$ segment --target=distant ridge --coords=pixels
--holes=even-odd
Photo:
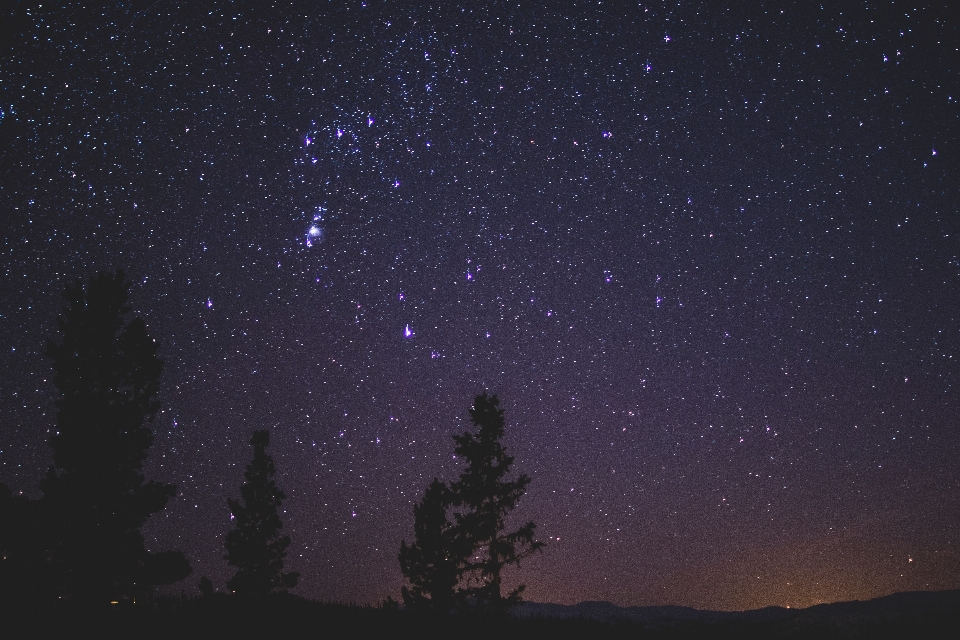
[[[807,626],[825,625],[839,627],[866,622],[900,622],[933,616],[954,616],[960,619],[960,590],[944,591],[925,591],[897,593],[865,601],[852,601],[815,605],[801,610],[774,606],[740,612],[713,611],[677,606],[621,607],[605,601],[588,601],[573,605],[526,602],[520,604],[514,611],[515,616],[521,618],[537,617],[567,619],[579,618],[607,622],[629,622],[654,627],[693,623],[762,623],[769,624],[797,622]]]

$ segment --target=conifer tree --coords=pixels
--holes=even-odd
[[[505,519],[517,505],[530,481],[529,475],[521,474],[514,480],[507,479],[514,457],[508,455],[501,441],[504,434],[504,417],[496,395],[490,396],[486,392],[476,397],[469,416],[478,430],[455,436],[455,454],[466,462],[466,467],[450,488],[456,513],[456,534],[472,552],[472,556],[464,568],[471,585],[464,594],[476,597],[481,605],[496,612],[520,600],[524,584],[506,594],[502,593],[502,572],[505,567],[519,564],[522,559],[541,549],[544,543],[533,540],[536,524],[529,522],[510,532],[505,531]]]
[[[225,558],[229,564],[237,568],[237,572],[226,585],[237,594],[260,597],[276,592],[283,592],[296,586],[299,576],[298,572],[283,572],[284,559],[290,540],[289,536],[281,535],[282,525],[279,510],[286,496],[277,486],[274,480],[275,464],[265,450],[269,444],[269,433],[265,430],[254,432],[250,442],[254,449],[254,455],[244,474],[245,481],[241,488],[241,501],[228,499],[232,517],[235,521],[235,528],[228,532],[225,542],[226,552]]]
[[[140,528],[152,514],[162,510],[175,491],[175,485],[145,480],[141,469],[154,436],[149,426],[159,407],[157,397],[163,362],[157,356],[157,346],[140,318],[130,319],[129,287],[122,271],[95,275],[86,287],[79,281],[64,292],[67,304],[58,322],[63,341],[48,343],[47,353],[53,362],[53,381],[58,390],[56,431],[50,439],[54,462],[41,484],[44,495],[38,509],[47,520],[43,544],[51,576],[57,576],[59,583],[51,586],[53,593],[75,603],[102,603],[136,596],[153,585],[178,581],[192,571],[182,553],[175,551],[152,554],[146,551]]]
[[[412,585],[402,587],[403,601],[409,609],[433,609],[437,611],[448,612],[456,606],[460,577],[465,565],[469,548],[465,549],[447,513],[452,503],[453,496],[445,483],[434,478],[420,503],[414,507],[414,521],[415,540],[409,547],[402,541],[399,557],[402,572]]]

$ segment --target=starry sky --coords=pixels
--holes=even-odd
[[[960,32],[946,5],[879,2],[564,2],[550,8],[527,2],[176,2],[136,0],[91,10],[76,3],[5,2],[0,22],[0,480],[32,496],[47,465],[56,394],[43,345],[54,335],[63,286],[101,270],[123,268],[133,282],[133,304],[159,342],[166,365],[147,476],[178,484],[178,495],[143,528],[150,550],[180,548],[195,568],[181,588],[192,594],[201,574],[225,589],[224,535],[230,526],[227,497],[238,495],[253,430],[269,428],[291,544],[286,568],[302,572],[298,593],[311,598],[376,603],[401,589],[397,549],[412,538],[413,507],[432,478],[456,479],[452,435],[468,429],[471,399],[485,389],[499,395],[507,420],[506,446],[532,482],[514,517],[534,520],[547,548],[510,575],[531,600],[738,609],[868,598],[905,590],[960,588]]]

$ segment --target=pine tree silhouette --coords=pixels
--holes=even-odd
[[[52,574],[60,578],[52,590],[74,603],[99,603],[134,598],[154,585],[178,581],[192,572],[182,552],[173,551],[151,554],[146,551],[140,528],[151,515],[162,510],[175,491],[175,485],[145,480],[141,470],[154,436],[149,426],[159,407],[157,396],[163,363],[157,356],[157,344],[140,318],[130,319],[129,287],[122,271],[95,275],[86,287],[79,282],[65,289],[66,306],[58,322],[63,341],[48,342],[47,353],[53,362],[53,381],[58,390],[56,432],[50,439],[54,463],[41,483],[44,496],[39,507],[47,519],[45,546]]]
[[[471,420],[478,430],[474,433],[467,432],[454,437],[456,455],[466,461],[466,467],[450,488],[454,506],[460,510],[455,513],[457,534],[473,552],[473,557],[464,567],[472,585],[465,590],[465,594],[476,598],[481,606],[493,611],[502,611],[506,606],[520,601],[524,584],[505,595],[502,592],[502,572],[505,567],[519,564],[522,559],[541,549],[545,544],[534,540],[536,524],[529,522],[511,532],[505,532],[505,518],[517,505],[531,479],[523,473],[514,480],[506,480],[515,457],[507,455],[501,440],[504,434],[504,417],[496,395],[490,396],[485,392],[476,397],[470,411]]]
[[[245,482],[240,489],[242,501],[227,499],[236,525],[226,536],[225,545],[227,551],[225,558],[230,565],[237,567],[237,572],[226,585],[237,594],[260,597],[278,591],[282,592],[295,587],[299,576],[297,572],[283,572],[283,564],[290,538],[279,534],[283,525],[278,511],[286,497],[274,482],[275,468],[273,460],[266,452],[269,441],[269,433],[265,430],[254,432],[250,442],[254,449],[254,455],[244,474]]]
[[[409,547],[403,540],[399,554],[400,570],[412,585],[402,587],[403,602],[410,609],[432,609],[443,612],[450,612],[456,605],[459,592],[457,587],[470,550],[464,544],[446,513],[452,505],[453,497],[447,485],[435,478],[420,503],[414,507],[414,520],[415,540]]]
[[[454,436],[456,455],[467,463],[457,480],[449,486],[435,478],[414,510],[415,541],[409,546],[402,541],[399,557],[402,573],[411,584],[402,588],[403,601],[410,608],[425,608],[448,612],[472,601],[489,612],[501,612],[508,606],[519,601],[525,586],[521,585],[506,595],[502,593],[502,572],[505,567],[519,564],[522,559],[541,549],[545,544],[534,540],[535,524],[531,521],[511,532],[505,532],[505,518],[516,507],[531,479],[523,473],[513,481],[506,479],[515,458],[506,454],[501,441],[504,435],[504,417],[497,397],[483,393],[475,398],[469,414],[478,431]]]

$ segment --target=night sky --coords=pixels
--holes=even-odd
[[[230,496],[238,496],[253,430],[269,428],[291,543],[286,567],[302,573],[297,593],[311,598],[374,603],[400,591],[399,544],[413,537],[413,508],[432,478],[456,479],[452,435],[468,429],[471,399],[485,389],[500,396],[515,470],[533,477],[514,521],[534,520],[547,548],[515,572],[530,600],[737,609],[870,598],[898,591],[960,588],[960,32],[946,2],[927,10],[908,3],[567,2],[552,10],[535,3],[281,2],[178,2],[139,0],[101,9],[7,1],[0,16],[0,480],[32,497],[48,464],[56,394],[44,345],[55,336],[63,286],[101,270],[123,268],[134,283],[132,297],[166,363],[147,476],[178,484],[178,494],[144,529],[149,549],[183,549],[195,573],[173,591],[193,593],[202,574],[221,590],[232,573],[223,558]]]

